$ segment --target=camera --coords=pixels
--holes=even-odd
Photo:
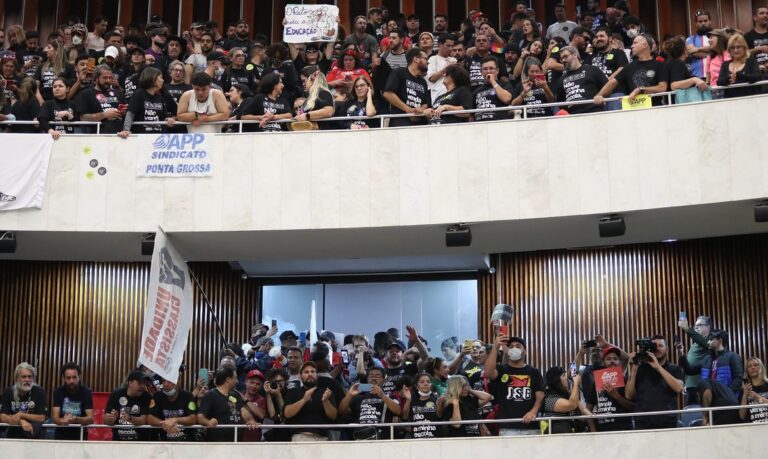
[[[277,390],[279,386],[279,383],[276,381],[271,381],[270,380],[269,385],[272,390]]]
[[[636,340],[636,346],[638,347],[638,351],[632,361],[632,363],[636,365],[640,363],[647,362],[650,360],[650,354],[657,352],[657,345],[649,338],[641,338]]]
[[[585,340],[583,343],[583,347],[588,348],[593,348],[597,346],[597,344],[596,340],[592,339],[594,340]]]

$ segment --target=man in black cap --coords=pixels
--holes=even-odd
[[[299,337],[291,330],[283,331],[279,336],[281,346],[287,348],[293,347],[298,345],[298,341]]]
[[[418,372],[418,365],[404,359],[404,353],[406,349],[405,345],[399,339],[392,339],[387,349],[384,363],[386,367],[385,371],[386,375],[386,379],[382,387],[386,395],[391,398],[395,396],[397,381],[403,376],[415,376]]]
[[[526,363],[527,347],[524,339],[519,337],[509,337],[500,333],[496,338],[494,345],[485,363],[484,369],[485,377],[494,382],[491,388],[495,399],[499,405],[498,419],[522,419],[522,422],[506,423],[499,425],[499,436],[527,435],[539,435],[539,424],[534,421],[543,404],[544,396],[544,382],[540,371]],[[509,364],[497,364],[497,358],[498,350],[508,357]]]
[[[186,55],[187,42],[185,39],[175,35],[168,36],[166,41],[167,45],[167,53],[168,61],[171,62],[177,60],[183,61]]]
[[[107,402],[103,419],[103,424],[125,426],[113,429],[113,441],[136,441],[146,439],[146,429],[141,433],[132,427],[145,425],[152,398],[146,391],[147,382],[151,382],[151,375],[137,369],[128,374],[127,385],[116,389],[111,393]]]

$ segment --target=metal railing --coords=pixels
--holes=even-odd
[[[396,429],[418,426],[426,426],[498,424],[523,423],[523,418],[511,419],[485,419],[456,421],[414,422],[363,424],[354,423],[344,424],[259,424],[251,429],[283,429],[296,430],[307,429],[334,430],[368,428],[374,427],[378,429],[385,428],[389,431],[389,440],[396,440],[395,435]],[[677,415],[695,413],[707,413],[708,425],[699,427],[708,428],[715,427],[714,412],[721,411],[748,410],[758,408],[768,408],[768,404],[754,404],[750,405],[737,405],[717,407],[698,407],[679,410],[671,410],[661,411],[582,415],[572,416],[541,416],[534,419],[531,424],[547,421],[551,427],[553,421],[592,420]],[[80,433],[80,441],[86,440],[85,434],[88,429],[122,429],[161,430],[161,427],[145,425],[140,426],[122,425],[91,424],[87,425],[73,424],[62,425],[56,424],[41,424],[42,428],[62,428],[69,429],[78,428]],[[210,427],[200,425],[176,426],[180,429],[221,429],[225,430],[234,429],[233,441],[238,442],[238,431],[250,428],[243,424],[229,424]],[[0,423],[0,427],[20,427],[13,425]],[[546,435],[551,435],[553,429],[548,427]],[[731,426],[737,426],[741,424],[727,424]],[[624,432],[633,432],[632,429]]]
[[[528,119],[528,110],[550,109],[558,107],[586,105],[594,105],[593,99],[580,101],[543,103],[543,104],[508,106],[493,108],[459,110],[442,112],[442,115],[452,115],[501,112],[508,113],[521,112],[521,119]],[[371,117],[363,116],[355,116],[333,117],[310,121],[320,123],[360,121],[368,121],[375,125],[374,128],[388,128],[388,120],[398,118],[427,117],[422,114],[383,114]],[[204,123],[207,125],[238,126],[238,133],[220,133],[223,134],[237,134],[244,133],[243,125],[258,125],[261,121],[251,120],[228,120]],[[59,121],[49,121],[49,124],[54,125],[81,127],[95,127],[97,134],[101,134],[101,121],[79,121],[75,122]],[[728,90],[749,87],[757,87],[768,85],[768,79],[753,83],[743,83],[726,86],[715,86],[709,89],[716,90]],[[664,98],[668,107],[674,104],[674,98],[675,90],[645,95],[653,98]],[[38,121],[0,121],[0,126],[6,125],[10,126],[39,125]],[[132,125],[141,126],[167,126],[166,121],[136,121]],[[293,119],[271,120],[269,124],[288,124],[297,121]],[[627,95],[618,97],[605,97],[603,107],[609,102],[621,101]],[[173,126],[182,126],[191,125],[191,122],[176,121]],[[591,113],[591,115],[618,112],[622,110],[607,110],[603,112]],[[93,133],[67,134],[68,135],[89,135]],[[251,135],[262,132],[246,132]],[[707,103],[713,101],[706,101],[701,103]]]

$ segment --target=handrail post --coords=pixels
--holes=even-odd
[[[237,425],[235,425],[234,428],[234,443],[237,443],[238,441],[238,430],[239,430]]]
[[[394,425],[392,424],[390,424],[390,440],[394,440]]]
[[[708,427],[712,427],[713,425],[713,411],[710,406],[707,414],[709,419],[708,426]]]
[[[82,424],[79,426],[80,434],[80,440],[81,442],[84,441],[84,431],[85,429],[83,425]]]

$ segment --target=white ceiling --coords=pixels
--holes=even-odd
[[[491,253],[602,246],[661,241],[668,239],[689,239],[766,232],[768,224],[754,223],[753,212],[754,200],[707,205],[623,212],[627,228],[625,236],[601,239],[598,234],[597,221],[601,215],[588,215],[546,219],[470,223],[473,238],[471,247],[446,248],[445,243],[445,225],[320,230],[170,233],[170,237],[179,251],[190,261],[225,261],[241,267],[248,274],[254,276],[278,276],[330,274],[430,272],[463,271],[487,268],[487,254]],[[18,247],[16,254],[0,254],[0,259],[112,261],[148,261],[149,257],[140,255],[141,233],[17,232]]]

